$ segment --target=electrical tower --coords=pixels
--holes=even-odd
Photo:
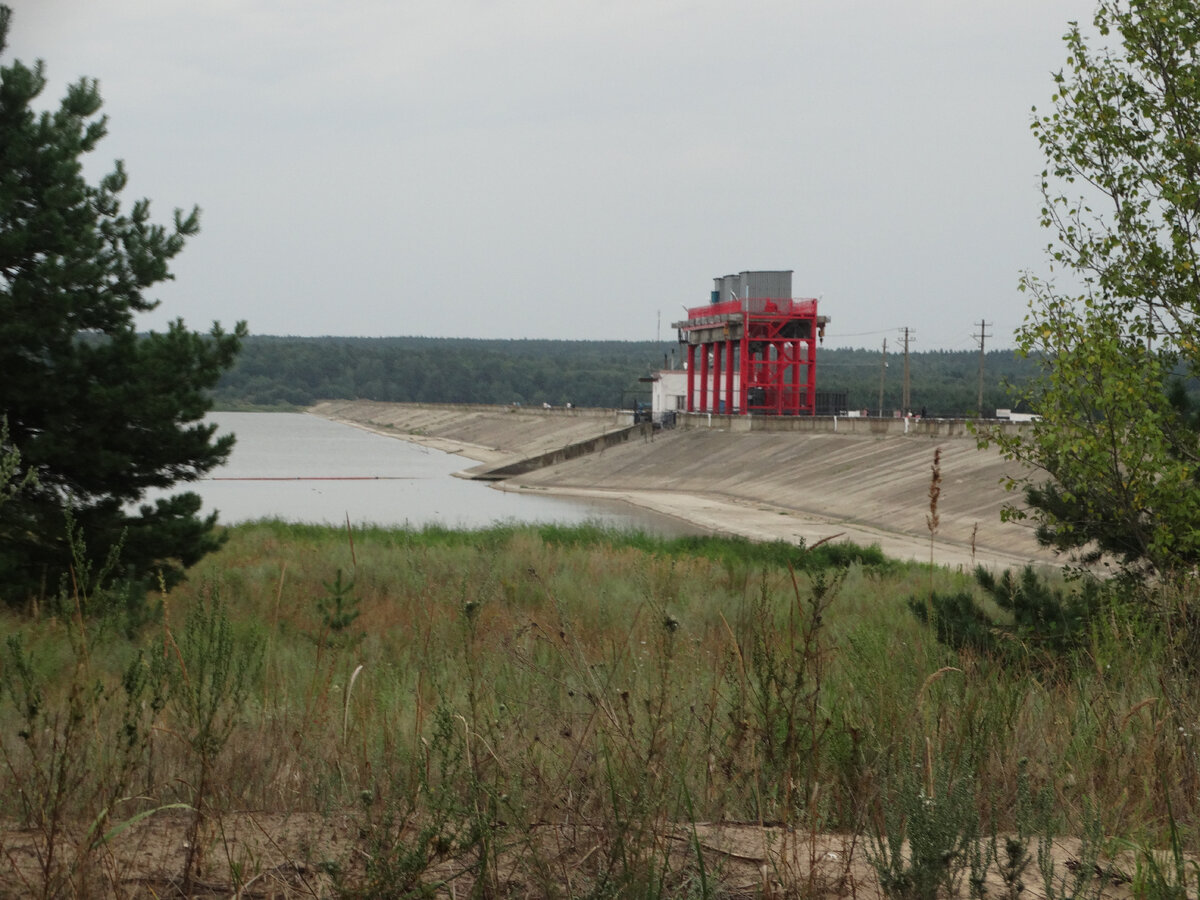
[[[910,340],[915,341],[915,337],[909,327],[903,328],[904,342],[903,385],[902,392],[901,415],[907,416],[911,407],[910,386],[909,353],[909,348]]]
[[[881,363],[879,398],[879,414],[882,419],[884,415],[883,401],[884,395],[884,381],[887,364],[887,342],[885,337],[883,343]]]
[[[986,329],[991,323],[987,323],[981,319],[980,326],[980,331],[978,335],[973,335],[979,342],[979,362],[978,385],[977,413],[982,419],[983,415],[983,393],[984,389],[985,339],[992,335],[987,334]]]

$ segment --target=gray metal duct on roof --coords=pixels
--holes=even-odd
[[[792,295],[792,279],[793,269],[792,270],[746,271],[735,274],[714,278],[714,292],[717,302],[725,302],[736,299],[756,298],[777,299],[790,299]]]

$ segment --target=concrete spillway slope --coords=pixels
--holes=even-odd
[[[605,435],[627,431],[630,423],[620,411],[596,409],[551,409],[475,405],[386,403],[370,401],[325,401],[311,408],[311,413],[466,457],[483,464],[475,468],[481,473],[597,439]]]
[[[814,542],[836,536],[859,543],[880,545],[888,555],[904,559],[930,560],[950,565],[1008,567],[1032,561],[1049,562],[1054,558],[1036,545],[1030,526],[1000,522],[1001,507],[1017,498],[1003,489],[1002,480],[1013,468],[993,451],[979,451],[969,438],[934,439],[912,435],[873,436],[811,433],[735,433],[693,430],[658,433],[651,445],[633,443],[510,479],[508,486],[528,490],[617,492],[646,507],[681,516],[699,525],[760,539]],[[929,528],[931,467],[939,446],[941,478],[937,529],[932,542]]]
[[[1038,547],[1028,524],[1000,522],[1002,505],[1018,498],[1004,490],[1002,482],[1015,468],[993,451],[979,451],[972,437],[917,434],[777,433],[679,429],[632,441],[511,478],[501,484],[503,489],[617,498],[706,528],[763,540],[818,541],[831,538],[880,545],[884,552],[901,559],[930,560],[953,566],[1009,567],[1030,562],[1053,562],[1053,557]],[[492,465],[529,456],[626,426],[612,410],[516,411],[505,408],[360,403],[322,404],[312,412],[453,451]],[[941,447],[941,491],[938,504],[939,523],[931,545],[928,523],[931,468],[937,447]]]

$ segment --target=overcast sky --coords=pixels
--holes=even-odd
[[[88,169],[95,176],[124,158],[131,178],[126,200],[149,196],[156,219],[167,222],[174,207],[202,207],[202,231],[175,262],[176,282],[154,290],[164,304],[139,324],[156,328],[181,315],[194,329],[243,319],[259,334],[670,340],[684,307],[706,303],[714,276],[750,269],[793,269],[793,294],[818,297],[830,323],[826,346],[895,347],[899,328],[912,328],[915,350],[976,348],[980,320],[988,322],[989,348],[1007,345],[1026,308],[1015,286],[1022,269],[1042,270],[1047,234],[1038,227],[1040,155],[1029,129],[1032,107],[1047,108],[1069,20],[1091,21],[1091,0],[300,0],[8,0],[14,11],[6,59],[45,60],[50,83],[41,105],[56,106],[66,83],[85,75],[99,80],[111,126]]]

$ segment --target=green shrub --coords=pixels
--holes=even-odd
[[[975,581],[999,611],[999,616],[979,602],[975,593],[966,590],[947,594],[934,592],[927,597],[910,596],[908,607],[921,621],[932,626],[940,643],[955,650],[968,650],[976,653],[1021,658],[1046,659],[1060,656],[1082,647],[1090,637],[1092,621],[1104,601],[1107,586],[1093,578],[1082,578],[1075,591],[1054,586],[1031,566],[1027,566],[1016,576],[1007,569],[999,579],[980,565],[975,571]]]

